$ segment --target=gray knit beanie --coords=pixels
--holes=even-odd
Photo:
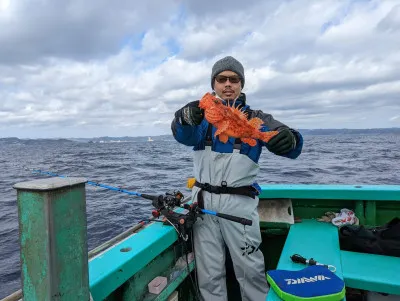
[[[211,79],[211,86],[213,90],[214,88],[214,80],[217,75],[222,72],[228,70],[236,73],[241,79],[241,84],[243,89],[245,81],[244,70],[243,65],[237,60],[231,56],[227,56],[217,61],[212,68]]]

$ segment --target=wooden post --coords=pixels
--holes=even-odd
[[[80,178],[60,178],[56,177],[36,180],[15,184],[14,187],[17,191],[17,197],[19,221],[19,233],[22,289],[24,300],[38,300],[42,301],[59,300],[65,301],[70,300],[89,300],[88,259],[87,232],[86,201],[85,187],[86,179]]]

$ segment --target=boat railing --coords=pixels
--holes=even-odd
[[[42,263],[46,280],[41,278],[42,282],[49,282],[54,287],[59,287],[60,283],[54,283],[54,279],[60,278],[55,274],[68,265],[66,270],[83,272],[79,275],[64,275],[66,283],[61,283],[65,289],[72,285],[69,280],[74,279],[78,286],[82,286],[82,295],[90,295],[90,287],[88,271],[90,261],[96,257],[101,255],[151,224],[154,217],[150,216],[146,222],[139,222],[116,236],[87,252],[87,229],[85,184],[87,180],[83,178],[75,178],[71,177],[65,178],[53,177],[45,179],[35,180],[16,184],[14,187],[17,191],[17,200],[19,217],[20,237],[21,266],[22,286],[26,288],[24,294],[29,294],[26,299],[31,300],[31,295],[45,294],[44,287],[41,292],[36,291],[42,286],[38,285],[33,289],[31,284],[35,284],[35,279],[31,278],[29,271],[33,270]],[[23,288],[5,297],[0,301],[18,301],[23,300]],[[61,250],[68,249],[73,258],[67,253],[59,252],[48,252],[49,249]],[[190,196],[181,201],[185,203],[190,200]],[[71,291],[76,291],[76,287],[70,287]],[[39,247],[43,245],[47,246],[46,250]],[[52,266],[47,265],[52,262]],[[47,235],[38,235],[40,233]]]

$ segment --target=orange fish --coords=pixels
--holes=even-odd
[[[256,146],[256,139],[259,139],[265,142],[267,142],[279,132],[277,131],[261,132],[260,128],[263,122],[260,118],[254,118],[247,120],[248,114],[234,106],[234,102],[231,107],[224,105],[220,99],[209,93],[206,93],[199,102],[199,107],[205,110],[205,117],[208,122],[214,125],[217,129],[214,136],[219,135],[219,140],[225,144],[230,136],[231,137],[240,138],[242,142],[246,143],[252,146]]]

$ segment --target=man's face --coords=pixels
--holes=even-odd
[[[218,96],[225,100],[234,100],[240,95],[241,91],[241,82],[239,77],[235,72],[229,71],[223,71],[217,75],[214,81],[214,90]]]

